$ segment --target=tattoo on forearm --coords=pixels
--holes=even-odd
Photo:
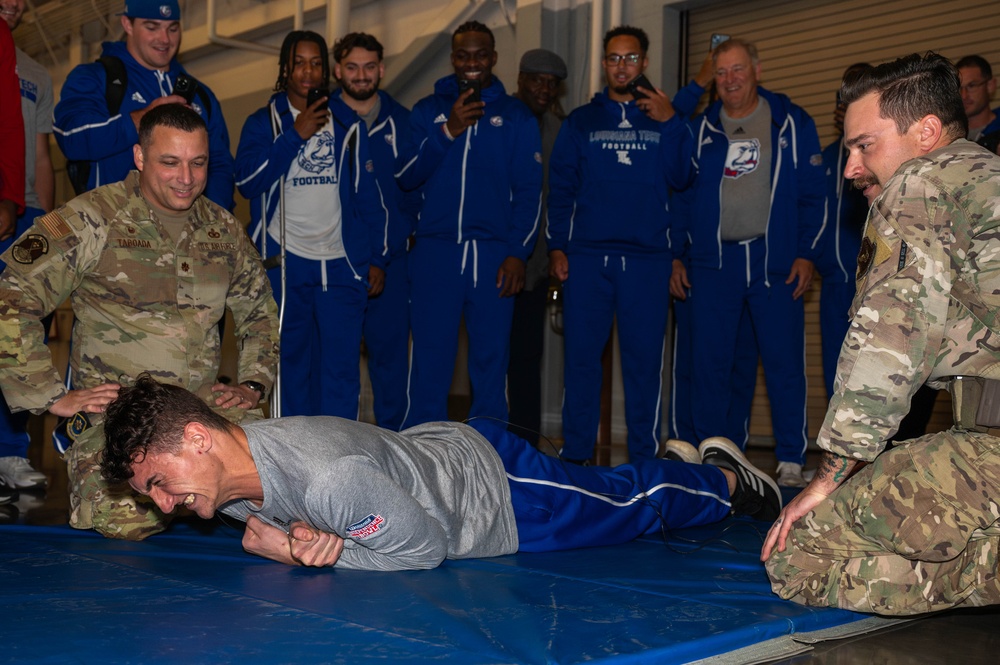
[[[827,452],[823,454],[817,474],[818,478],[840,484],[846,477],[855,464],[855,461]]]

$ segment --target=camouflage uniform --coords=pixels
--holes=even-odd
[[[997,578],[1000,506],[1000,437],[957,427],[917,439],[878,455],[909,409],[909,399],[924,382],[941,389],[950,376],[1000,378],[1000,158],[963,139],[903,165],[870,211],[858,267],[858,287],[851,314],[853,320],[839,357],[834,394],[817,443],[839,456],[870,462],[820,506],[794,524],[784,553],[773,552],[766,565],[776,594],[796,602],[890,615],[920,613],[953,607],[1000,603],[1000,582]]]
[[[75,314],[71,360],[73,388],[85,389],[116,382],[126,385],[146,369],[158,380],[176,383],[208,398],[211,386],[216,383],[220,359],[220,342],[217,325],[228,306],[233,313],[239,349],[239,380],[253,380],[270,388],[278,351],[277,312],[271,289],[259,258],[239,221],[204,197],[198,198],[176,240],[166,233],[140,192],[138,174],[134,171],[123,181],[92,190],[40,219],[2,256],[8,266],[0,278],[0,386],[12,410],[42,413],[68,392],[44,341],[40,319],[69,297]],[[84,431],[68,454],[73,527],[96,529],[113,537],[139,538],[164,528],[163,516],[105,486],[96,468],[96,458],[104,444],[100,426]],[[98,426],[101,417],[90,415],[91,422]]]

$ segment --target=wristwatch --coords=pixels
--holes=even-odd
[[[263,399],[266,393],[266,389],[264,385],[258,382],[248,380],[240,383],[240,385],[245,386],[254,391],[258,393],[259,396],[258,401]]]

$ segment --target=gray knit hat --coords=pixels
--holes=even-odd
[[[567,66],[561,57],[557,54],[551,51],[544,49],[533,49],[524,53],[521,59],[519,71],[523,73],[548,74],[556,77],[561,80],[565,80],[567,76]]]

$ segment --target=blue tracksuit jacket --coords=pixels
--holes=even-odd
[[[825,201],[824,169],[814,121],[804,110],[792,103],[788,97],[759,87],[757,93],[769,103],[772,116],[771,205],[765,236],[767,274],[787,276],[796,257],[815,261],[819,252],[819,242],[824,223]],[[729,141],[720,121],[721,102],[714,102],[693,124],[695,142],[693,160],[697,175],[694,186],[682,197],[689,205],[678,221],[687,230],[691,263],[705,267],[721,267],[722,255],[721,226],[721,191],[723,172]],[[701,87],[693,82],[684,90],[685,95],[700,95]]]
[[[121,180],[134,168],[133,146],[138,142],[138,131],[129,113],[147,107],[156,98],[171,95],[178,75],[188,73],[175,59],[171,61],[168,71],[150,70],[138,62],[128,51],[124,42],[105,42],[102,54],[120,58],[126,67],[128,85],[119,113],[110,118],[105,97],[106,75],[103,65],[97,62],[78,65],[72,70],[62,88],[59,101],[54,110],[54,134],[60,149],[69,160],[93,161],[88,184],[89,189]],[[234,208],[233,177],[233,159],[230,152],[229,136],[222,110],[214,94],[206,87],[211,104],[211,113],[201,107],[202,99],[200,95],[195,96],[192,106],[207,123],[209,136],[209,173],[205,196],[228,211]]]
[[[685,157],[692,149],[693,137],[689,125],[677,115],[664,124],[651,120],[636,104],[615,102],[608,97],[606,90],[594,96],[591,102],[573,111],[563,124],[550,160],[547,237],[549,249],[594,254],[650,255],[667,252],[671,249],[670,216],[668,204],[669,188],[684,188],[688,183],[691,170]]]
[[[369,263],[384,268],[388,255],[388,212],[381,202],[368,147],[368,138],[363,121],[337,95],[330,97],[329,105],[335,127],[337,169],[342,210],[342,239],[352,271],[356,279],[367,281],[367,267]],[[278,223],[276,213],[280,195],[280,178],[285,175],[305,141],[297,133],[286,93],[280,92],[273,95],[266,106],[258,110],[247,119],[242,131],[236,157],[236,183],[240,193],[250,201],[252,216],[251,234],[261,242],[268,236],[261,227],[266,215],[267,224]]]
[[[411,113],[411,134],[397,161],[397,177],[405,190],[423,188],[424,202],[416,232],[416,236],[453,240],[460,243],[470,240],[494,240],[508,243],[507,255],[527,260],[533,248],[539,222],[541,199],[541,144],[537,120],[522,102],[508,95],[499,79],[493,78],[491,85],[480,92],[485,105],[485,116],[452,142],[441,131],[459,94],[457,79],[452,75],[436,81],[434,93],[418,102]]]

